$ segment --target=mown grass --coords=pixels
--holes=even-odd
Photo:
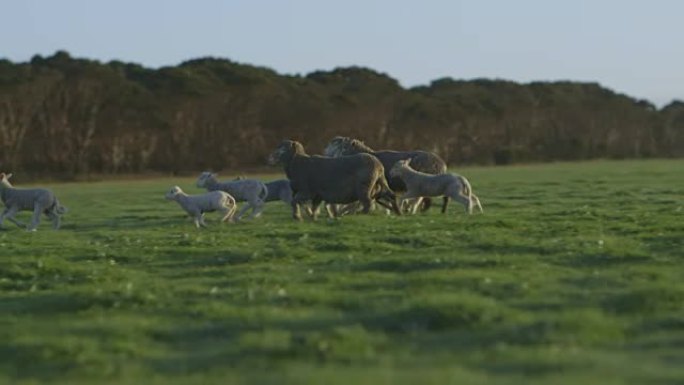
[[[199,384],[220,383],[243,384],[471,384],[681,384],[684,377],[684,161],[602,162],[464,169],[485,207],[485,214],[467,217],[454,205],[446,217],[435,210],[419,216],[389,217],[382,214],[347,217],[337,221],[293,223],[284,204],[270,203],[262,218],[234,225],[218,225],[216,215],[208,217],[211,228],[197,232],[174,202],[163,201],[163,194],[173,183],[195,192],[190,179],[53,185],[53,189],[70,211],[59,233],[44,223],[36,234],[9,227],[0,233],[0,382],[47,384]]]

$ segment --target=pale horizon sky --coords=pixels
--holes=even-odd
[[[684,100],[684,35],[684,1],[670,0],[637,1],[633,0],[478,0],[425,0],[421,1],[359,0],[334,1],[320,0],[183,1],[177,0],[120,0],[115,2],[94,0],[3,0],[0,18],[0,57],[22,63],[37,54],[50,55],[63,48],[73,56],[108,61],[113,59],[155,67],[174,65],[189,59],[207,56],[224,57],[238,62],[272,68],[279,73],[301,74],[343,66],[358,65],[388,74],[407,87],[423,84],[442,77],[459,79],[496,78],[520,82],[565,80],[597,82],[613,90],[663,106],[674,99]]]

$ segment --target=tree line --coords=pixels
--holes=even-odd
[[[212,57],[189,60],[176,66],[151,69],[136,64],[113,61],[107,63],[71,57],[67,52],[59,51],[48,57],[35,56],[23,64],[0,59],[0,168],[32,174],[55,174],[69,176],[91,173],[133,173],[153,171],[176,173],[204,169],[218,170],[262,166],[271,150],[285,137],[302,141],[310,153],[320,153],[325,144],[336,135],[358,137],[375,148],[422,149],[436,152],[450,164],[497,164],[602,158],[680,157],[684,155],[684,102],[674,101],[660,110],[647,101],[616,93],[595,83],[568,82],[535,82],[524,84],[509,81],[482,79],[470,80],[438,79],[426,85],[406,89],[388,75],[360,67],[348,67],[299,75],[286,75],[264,68]]]

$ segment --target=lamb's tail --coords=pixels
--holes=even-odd
[[[259,198],[265,203],[268,196],[268,188],[265,183],[261,183],[262,189],[259,195]]]
[[[462,189],[462,193],[468,197],[470,199],[472,199],[472,189],[468,179],[462,176],[459,176],[459,177],[461,181]]]

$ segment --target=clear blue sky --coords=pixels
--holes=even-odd
[[[75,56],[107,61],[113,59],[135,62],[154,67],[169,65],[200,56],[219,56],[245,63],[267,66],[281,73],[302,73],[348,65],[362,65],[388,74],[407,86],[425,84],[434,79],[447,76],[455,78],[495,77],[525,82],[535,80],[569,80],[596,81],[615,90],[662,105],[673,99],[684,99],[684,1],[674,0],[363,0],[197,0],[193,1],[167,0],[1,0],[0,5],[0,56],[15,61],[25,61],[35,54],[48,55],[59,49],[65,49]]]

